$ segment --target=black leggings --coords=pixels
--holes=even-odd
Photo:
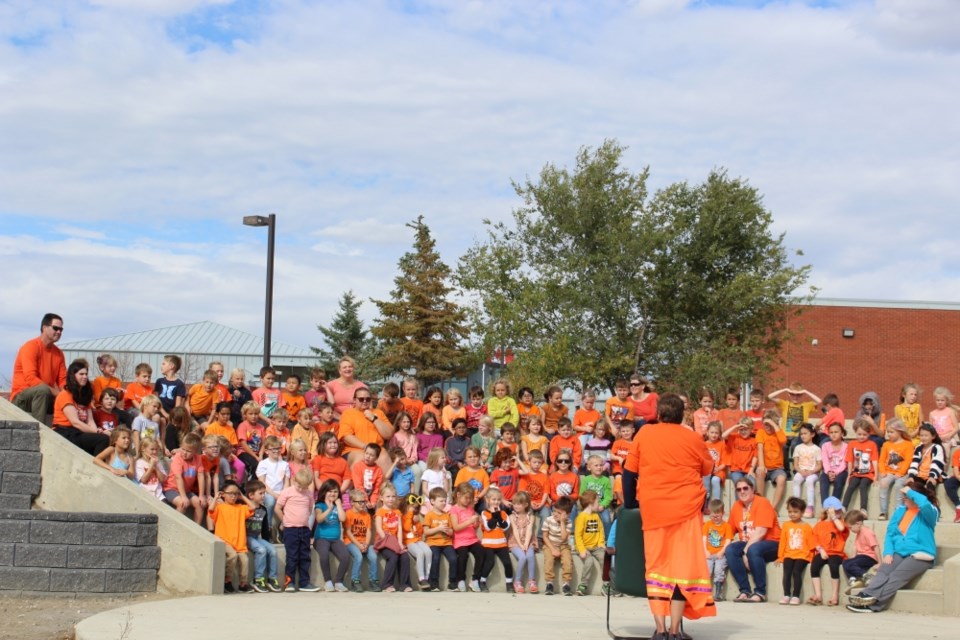
[[[396,588],[402,590],[410,586],[409,569],[410,565],[409,560],[409,553],[405,553],[399,554],[389,548],[384,548],[379,551],[380,557],[384,559],[385,563],[382,582],[383,587],[394,586],[394,580],[397,574],[397,568],[399,564],[399,583]]]
[[[484,550],[482,546],[478,541],[468,546],[460,547],[456,549],[457,559],[457,575],[460,580],[466,580],[466,571],[468,554],[473,556],[473,567],[472,580],[479,580],[484,563]]]
[[[109,437],[105,434],[84,432],[72,426],[54,426],[55,432],[91,455],[96,456],[109,446]]]
[[[839,555],[829,555],[825,561],[820,554],[816,552],[811,564],[811,578],[820,578],[823,566],[828,565],[830,569],[830,575],[832,579],[840,580],[840,569],[843,558]]]
[[[785,558],[783,564],[783,577],[782,581],[783,587],[783,592],[785,597],[800,597],[804,573],[808,564],[807,560]]]
[[[871,478],[859,477],[851,476],[848,480],[847,487],[843,497],[842,504],[846,510],[853,498],[854,491],[859,490],[860,498],[860,507],[863,511],[867,509],[869,491],[873,481]]]
[[[495,565],[495,559],[499,558],[504,568],[504,575],[507,581],[512,581],[513,577],[513,568],[511,559],[511,555],[507,547],[501,548],[484,548],[484,557],[483,566],[481,572],[481,578],[487,579]]]

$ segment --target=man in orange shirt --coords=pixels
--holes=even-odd
[[[635,437],[631,451],[635,454],[637,467],[637,495],[641,508],[646,568],[647,597],[657,629],[657,637],[679,637],[682,617],[697,619],[716,615],[711,580],[702,539],[702,520],[701,511],[705,496],[702,477],[711,473],[714,463],[702,438],[682,425],[684,407],[682,399],[674,394],[665,394],[658,403],[658,423],[645,425]],[[667,632],[667,617],[671,620]]]
[[[389,469],[392,463],[384,446],[394,434],[394,429],[382,411],[371,408],[372,396],[368,388],[358,386],[354,392],[354,406],[341,413],[339,435],[343,448],[343,454],[347,455],[347,463],[351,466],[362,458],[362,451],[366,445],[373,443],[381,447],[378,463],[383,470]]]
[[[58,314],[48,313],[42,317],[40,336],[25,343],[18,352],[14,365],[10,397],[10,401],[23,410],[29,412],[38,422],[43,422],[52,411],[55,398],[65,386],[67,369],[63,353],[55,344],[61,338],[63,330],[63,320]]]

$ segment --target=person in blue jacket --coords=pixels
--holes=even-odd
[[[934,531],[940,515],[936,494],[921,481],[911,480],[902,490],[905,502],[896,509],[889,521],[883,551],[883,557],[877,574],[869,583],[867,587],[854,596],[850,596],[847,609],[856,613],[878,613],[889,607],[897,591],[934,565],[936,550]]]

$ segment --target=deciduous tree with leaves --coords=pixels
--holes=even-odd
[[[789,261],[782,237],[771,234],[772,217],[755,188],[714,170],[701,185],[674,184],[649,197],[646,185],[649,170],[632,173],[620,165],[624,149],[615,141],[607,141],[597,149],[581,148],[573,171],[547,164],[536,180],[513,185],[522,202],[510,222],[486,223],[487,237],[461,257],[455,280],[471,298],[470,312],[481,350],[506,345],[518,356],[510,368],[528,380],[565,383],[577,388],[594,387],[611,388],[615,379],[635,371],[651,375],[675,390],[690,390],[703,386],[719,387],[763,376],[775,361],[786,334],[786,321],[795,304],[794,292],[806,282],[809,266],[794,267]]]
[[[414,221],[406,225],[415,231],[413,250],[402,256],[398,265],[399,271],[390,300],[372,300],[381,313],[370,330],[383,346],[376,363],[388,373],[411,372],[422,380],[430,382],[464,374],[470,364],[469,353],[465,346],[468,333],[465,323],[465,312],[449,298],[453,290],[449,283],[451,270],[441,259],[428,227],[420,216]]]

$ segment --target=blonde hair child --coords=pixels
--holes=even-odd
[[[513,512],[510,516],[510,533],[509,544],[511,553],[515,557],[517,565],[514,577],[514,592],[520,594],[524,593],[523,578],[525,570],[527,574],[526,591],[532,594],[538,593],[536,569],[537,570],[535,555],[537,548],[537,539],[535,533],[535,517],[530,508],[530,496],[527,492],[521,491],[515,494],[513,501]]]
[[[96,456],[93,460],[94,464],[109,471],[119,477],[124,477],[131,480],[135,480],[134,476],[135,472],[133,461],[130,455],[131,437],[131,431],[124,427],[119,427],[110,432],[109,446]]]
[[[444,449],[439,447],[434,447],[428,455],[426,463],[427,468],[423,473],[421,479],[421,488],[420,495],[428,496],[431,490],[436,487],[443,488],[449,495],[451,484],[451,474],[445,469],[446,457],[446,453]]]
[[[453,422],[459,418],[466,420],[467,416],[461,392],[457,388],[452,388],[447,391],[446,398],[446,406],[443,407],[441,413],[441,421],[444,430],[452,433],[453,429]]]
[[[141,438],[150,438],[162,442],[163,434],[159,422],[159,417],[161,405],[159,398],[155,395],[151,394],[144,397],[141,401],[139,407],[140,414],[134,418],[131,428],[132,434],[132,445],[134,450],[139,450],[139,445]]]
[[[952,404],[953,395],[946,387],[937,387],[934,391],[934,397],[936,408],[929,413],[929,421],[935,428],[942,441],[946,459],[950,458],[950,450],[958,444],[958,423],[957,414]]]
[[[900,396],[900,404],[896,405],[894,412],[896,417],[901,419],[907,428],[908,434],[913,441],[915,445],[919,444],[919,440],[918,433],[920,424],[922,420],[922,409],[918,402],[921,391],[920,387],[914,383],[908,383],[903,386]]]
[[[379,553],[385,562],[384,570],[382,576],[383,592],[395,592],[398,587],[394,585],[396,574],[399,573],[399,588],[405,592],[411,592],[409,569],[409,558],[403,538],[401,527],[401,514],[397,506],[398,499],[397,492],[391,483],[385,483],[380,493],[380,500],[382,505],[376,512],[375,522],[376,538],[377,543],[382,543]],[[393,541],[384,542],[391,535],[397,544],[398,548],[393,545]]]
[[[528,418],[527,428],[528,432],[520,438],[520,459],[524,461],[528,460],[530,451],[538,450],[542,452],[546,459],[548,455],[549,440],[544,434],[544,428],[542,419],[538,415],[532,414]]]
[[[144,438],[140,443],[139,456],[135,464],[135,476],[141,487],[162,501],[164,497],[163,492],[163,483],[168,473],[169,468],[162,457],[159,444],[154,438]]]

